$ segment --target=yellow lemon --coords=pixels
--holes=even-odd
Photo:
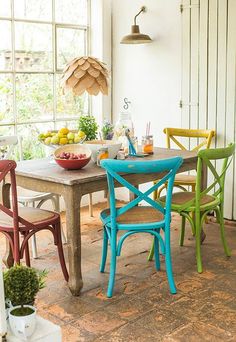
[[[47,132],[44,134],[45,138],[51,137],[51,132]]]
[[[68,139],[66,138],[60,138],[59,143],[60,145],[64,145],[68,143]]]
[[[50,145],[51,143],[51,137],[47,137],[44,141],[44,142],[46,145]]]
[[[54,135],[51,139],[51,144],[59,144],[59,137],[55,135],[55,137]]]
[[[59,133],[64,134],[62,135],[67,135],[69,133],[69,129],[64,127],[65,128],[61,128],[59,131]]]
[[[42,132],[40,135],[39,133],[38,139],[40,140],[44,140],[45,138],[45,136]]]
[[[69,132],[67,135],[68,140],[74,140],[75,134],[73,132]]]
[[[74,138],[74,143],[79,143],[81,141],[81,137],[80,137],[77,135],[75,135]]]
[[[65,137],[63,133],[59,132],[58,131],[57,136],[60,138],[64,138]]]
[[[85,137],[85,133],[82,131],[78,131],[78,135],[81,139]]]

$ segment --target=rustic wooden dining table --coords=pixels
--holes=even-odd
[[[48,192],[58,194],[62,196],[65,202],[68,249],[69,273],[69,287],[73,295],[78,296],[83,286],[81,267],[81,233],[80,210],[81,199],[83,195],[103,190],[107,190],[107,183],[105,170],[99,167],[91,161],[87,166],[80,170],[64,170],[56,164],[47,159],[31,160],[19,162],[16,171],[16,175],[17,185],[27,189],[44,192]],[[164,159],[176,156],[182,156],[183,163],[178,172],[182,172],[196,169],[197,163],[197,156],[196,152],[178,150],[163,148],[154,148],[154,154],[144,158],[147,160],[153,160]],[[135,186],[155,180],[162,175],[154,174],[129,174],[125,175],[126,179]],[[202,178],[202,188],[206,187],[207,174],[205,168]],[[135,158],[135,159],[143,161],[143,158]]]

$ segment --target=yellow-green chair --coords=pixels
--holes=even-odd
[[[166,134],[166,138],[167,148],[171,148],[171,141],[175,144],[173,147],[177,147],[176,146],[182,150],[189,150],[188,148],[183,145],[184,144],[177,139],[182,138],[188,138],[188,143],[191,138],[191,144],[193,139],[197,140],[196,141],[196,145],[190,151],[199,151],[202,147],[209,148],[211,144],[212,138],[216,135],[214,130],[195,129],[173,128],[164,128],[163,132]],[[177,174],[174,182],[174,186],[186,192],[188,187],[190,187],[193,193],[195,191],[196,183],[196,176],[188,174]],[[166,184],[164,184],[156,190],[153,194],[153,199],[156,200],[160,197],[162,191],[166,188]],[[203,230],[201,232],[201,242],[203,242],[206,236]],[[152,253],[151,251],[148,257],[148,260],[152,260]],[[196,232],[192,229],[193,236]],[[186,223],[182,221],[182,226]],[[181,236],[180,238],[180,246],[181,244]],[[205,219],[207,223],[207,218],[205,218]],[[153,251],[153,245],[151,249]]]
[[[197,270],[200,274],[202,271],[201,248],[201,232],[203,223],[206,216],[209,212],[214,211],[216,212],[217,221],[220,226],[220,233],[222,242],[226,256],[230,256],[230,252],[225,238],[224,223],[224,188],[226,172],[229,167],[234,155],[235,148],[235,144],[231,143],[227,148],[206,149],[198,152],[197,176],[196,179],[196,192],[177,192],[172,195],[172,201],[171,210],[180,214],[182,218],[181,245],[183,245],[185,230],[185,220],[188,220],[192,228],[196,232],[195,236],[196,242],[196,252]],[[202,191],[201,184],[202,171],[204,163],[207,167],[210,173],[212,173],[213,179],[210,185]],[[222,168],[220,172],[214,166],[216,160],[223,160]],[[165,207],[165,196],[158,198],[158,203]],[[152,248],[149,255],[149,259],[152,259],[154,252]],[[190,215],[193,211],[195,216]]]
[[[163,131],[166,135],[167,148],[171,148],[171,141],[175,144],[174,148],[176,148],[176,144],[181,150],[190,150],[182,144],[177,138],[190,138],[192,143],[192,138],[196,139],[196,144],[194,148],[190,149],[192,151],[199,151],[202,147],[209,148],[211,144],[212,139],[215,135],[215,130],[194,129],[172,128],[165,128]],[[186,187],[190,186],[192,191],[195,191],[196,183],[196,176],[187,174],[177,174],[175,178],[174,186],[184,191],[188,191]],[[161,192],[166,188],[165,184],[159,188],[153,195],[155,200],[160,197]]]

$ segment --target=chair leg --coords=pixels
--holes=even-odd
[[[158,197],[157,194],[157,188],[153,193],[153,200],[156,201]],[[157,182],[153,182],[153,185],[157,184],[155,183]]]
[[[66,281],[67,283],[69,279],[69,276],[66,265],[64,255],[62,242],[61,235],[61,228],[59,223],[55,228],[57,236],[57,246],[59,258],[60,263],[63,274]]]
[[[228,246],[225,236],[224,222],[223,211],[221,207],[219,210],[219,218],[220,230],[222,243],[224,248],[224,253],[225,251],[226,256],[230,257],[231,256],[231,252]]]
[[[107,297],[110,298],[111,298],[113,294],[113,290],[115,282],[116,264],[116,232],[111,232],[111,238],[110,243],[111,251],[110,270],[109,280],[107,292]]]
[[[169,285],[170,291],[172,294],[176,294],[177,292],[174,280],[173,274],[171,257],[170,242],[170,233],[166,231],[165,236],[165,248],[166,252],[165,257],[166,271]]]
[[[161,197],[161,193],[165,188],[166,190],[166,184],[164,184],[159,188],[157,190],[157,198],[156,199],[160,198]]]
[[[36,239],[36,235],[34,233],[31,239],[31,245],[33,258],[36,259],[38,258],[37,243]],[[35,208],[35,203],[33,200],[32,205],[32,207]],[[40,208],[41,204],[40,202],[36,207],[36,208]],[[27,202],[26,205],[27,206],[28,206]]]
[[[155,260],[155,264],[156,270],[160,270],[160,262],[159,247],[159,241],[157,237],[155,235],[154,240],[154,246]]]
[[[60,213],[60,196],[56,194],[51,198],[51,200],[54,208],[54,212],[55,211],[59,213]],[[67,239],[63,229],[63,227],[61,227],[62,243],[65,244],[67,243]]]
[[[154,252],[154,240],[153,240],[151,249],[150,250],[149,254],[147,259],[149,260],[147,261],[152,261],[153,260]]]
[[[183,246],[184,242],[185,230],[185,226],[186,220],[185,216],[181,216],[181,231],[179,245],[182,246]]]
[[[195,212],[195,229],[196,233],[195,237],[196,241],[196,253],[197,269],[198,273],[202,273],[203,269],[202,267],[201,252],[201,229],[202,231],[201,223],[200,212]]]
[[[31,245],[33,258],[36,259],[38,258],[37,245],[36,239],[36,235],[34,234],[31,239]]]
[[[26,265],[29,267],[31,267],[30,259],[29,248],[29,247],[28,240],[25,246],[25,255]]]
[[[108,237],[107,232],[105,227],[104,226],[103,235],[103,242],[102,257],[100,267],[100,272],[103,273],[104,273],[105,268],[106,264],[107,255],[108,241]]]
[[[89,196],[89,211],[90,217],[93,217],[93,202],[92,193],[90,193]]]

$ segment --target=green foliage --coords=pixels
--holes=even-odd
[[[79,126],[78,125],[79,130],[83,131],[86,135],[86,140],[93,140],[97,138],[98,126],[98,124],[97,124],[94,116],[85,115],[81,115],[78,122]]]
[[[114,125],[107,121],[104,121],[101,131],[102,131],[102,136],[104,140],[111,140],[113,138],[114,130]]]
[[[4,281],[5,295],[6,299],[9,299],[14,306],[21,305],[21,306],[26,305],[33,305],[37,294],[39,290],[45,287],[45,278],[47,274],[46,270],[42,271],[38,271],[32,268],[20,265],[17,265],[12,267],[8,270],[4,272]]]

